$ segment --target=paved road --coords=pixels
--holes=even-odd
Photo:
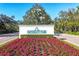
[[[17,37],[18,39],[18,33],[10,33],[6,34],[0,34],[0,45],[12,40],[16,39]]]
[[[57,37],[59,39],[64,38],[65,40],[66,41],[67,41],[76,45],[79,46],[79,36],[72,35],[66,34],[61,34],[54,36]]]

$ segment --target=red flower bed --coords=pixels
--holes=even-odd
[[[69,46],[70,45],[65,44],[56,38],[26,38],[22,39],[17,39],[5,45],[0,48],[0,55],[5,56],[51,56],[49,55],[54,56],[64,56],[62,55],[67,56],[79,56],[79,50],[75,49],[74,48]]]

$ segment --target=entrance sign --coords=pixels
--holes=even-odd
[[[46,30],[39,30],[39,28],[37,27],[33,30],[27,30],[27,33],[30,34],[42,34],[46,33]]]
[[[19,38],[22,38],[20,36],[23,35],[54,35],[54,25],[19,25],[19,34]]]

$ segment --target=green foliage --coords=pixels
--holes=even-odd
[[[21,35],[21,38],[52,38],[54,36],[50,35]]]
[[[23,16],[24,22],[23,20],[23,24],[28,25],[36,25],[49,24],[53,24],[53,21],[50,17],[45,11],[39,4],[35,4],[31,9],[27,11],[25,15]]]
[[[79,35],[79,32],[65,32],[68,34],[73,34],[71,35],[75,34],[73,35]]]
[[[10,17],[2,14],[0,14],[0,34],[3,33],[15,32],[18,31],[18,25],[16,21],[12,19],[14,18],[14,16]]]
[[[70,32],[68,31],[72,32],[79,32],[79,8],[78,7],[74,9],[70,9],[67,11],[62,11],[59,13],[59,17],[55,18],[55,31],[62,32],[68,32],[66,31]],[[74,34],[75,34],[76,33],[74,33]]]

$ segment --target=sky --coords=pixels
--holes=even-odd
[[[35,4],[33,3],[0,3],[0,14],[4,14],[10,16],[15,16],[15,20],[23,20],[23,16],[25,15],[25,11],[26,12],[31,8],[33,8],[31,7]],[[58,15],[61,10],[65,10],[66,11],[71,8],[77,8],[75,7],[79,6],[79,4],[77,3],[41,3],[40,5],[44,8],[48,15],[53,19],[58,16]]]

